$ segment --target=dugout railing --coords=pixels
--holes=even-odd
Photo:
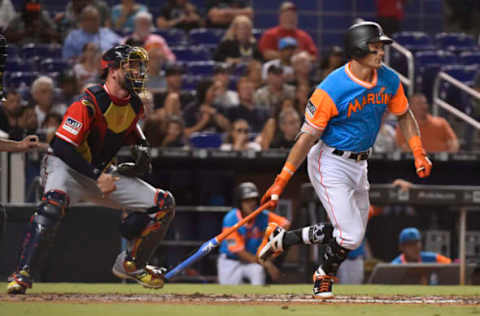
[[[372,184],[370,188],[370,200],[371,204],[381,206],[395,204],[399,205],[434,206],[438,206],[440,212],[450,209],[458,211],[458,243],[459,283],[463,286],[466,282],[466,244],[465,244],[467,225],[467,213],[470,211],[480,211],[480,186],[432,185],[414,185],[407,191],[401,191],[400,189],[389,184]],[[324,209],[314,191],[313,186],[309,183],[305,183],[301,188],[307,217],[311,224],[326,220]],[[318,247],[313,247],[306,252],[307,262],[318,262]]]

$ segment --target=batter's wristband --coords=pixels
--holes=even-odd
[[[291,180],[290,179],[294,174],[296,170],[295,166],[292,164],[288,162],[286,162],[280,174],[279,173],[279,177],[287,181]]]
[[[408,141],[409,146],[414,156],[415,157],[423,155],[423,156],[426,155],[420,136],[416,135],[417,136],[412,136]]]

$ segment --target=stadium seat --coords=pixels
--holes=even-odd
[[[6,81],[8,82],[7,86],[10,87],[19,87],[23,85],[27,86],[27,87],[31,85],[37,76],[37,73],[31,72],[12,72],[14,73],[10,73],[6,74]]]
[[[459,64],[468,65],[480,65],[480,51],[464,51],[459,54],[458,59]]]
[[[198,82],[200,81],[202,77],[200,76],[190,75],[186,75],[188,76],[184,76],[182,83],[182,90],[186,90],[195,91],[197,87]]]
[[[221,134],[217,133],[194,133],[190,138],[190,142],[193,148],[219,148],[222,143],[222,139]]]
[[[175,54],[177,61],[183,62],[198,61],[207,61],[211,59],[211,55],[208,50],[207,50],[203,48],[194,47],[176,46],[178,47],[173,47],[171,48],[173,53]]]
[[[154,33],[161,36],[165,39],[169,46],[176,46],[183,45],[187,44],[187,38],[186,34],[183,30],[179,29],[169,29],[167,30],[156,30]]]
[[[453,51],[473,50],[476,46],[475,40],[472,35],[467,34],[463,33],[440,33],[435,35],[435,42],[438,48]]]
[[[193,45],[216,45],[220,42],[223,37],[225,33],[225,31],[221,29],[210,29],[203,28],[199,29],[195,29],[189,32],[190,39],[190,43]]]
[[[60,59],[56,59],[48,58],[40,61],[40,66],[39,68],[42,73],[59,72],[59,73],[69,67],[68,63]]]
[[[5,66],[5,71],[10,72],[33,72],[35,69],[34,64],[27,60],[14,59],[12,60],[7,60],[7,62]]]
[[[477,65],[472,65],[468,66],[464,65],[448,65],[450,66],[445,66],[440,69],[441,71],[470,86],[473,84],[476,75],[479,69]],[[456,87],[445,81],[440,82],[440,96],[449,103],[453,105],[459,109],[463,111],[465,110],[465,105],[463,102],[462,91]]]
[[[200,61],[196,62],[192,62],[188,63],[188,72],[192,75],[212,76],[214,72],[214,70],[216,63],[213,61]]]
[[[19,59],[20,57],[20,50],[17,45],[12,44],[8,44],[7,49],[7,60],[12,60]]]
[[[425,50],[430,50],[434,49],[433,41],[430,36],[423,32],[401,32],[393,34],[393,39],[399,44],[405,47],[410,50],[414,51]]]
[[[263,29],[258,29],[256,28],[252,30],[253,35],[257,41],[257,43],[260,39],[264,31]]]

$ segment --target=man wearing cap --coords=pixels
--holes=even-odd
[[[260,40],[259,44],[259,48],[265,60],[270,60],[280,58],[279,47],[279,40],[286,37],[294,37],[298,43],[298,49],[302,51],[306,51],[311,55],[313,59],[316,59],[318,50],[310,35],[304,31],[297,28],[298,18],[295,4],[288,1],[281,4],[279,11],[279,25],[265,31]]]
[[[255,93],[254,98],[254,102],[257,107],[262,108],[269,110],[273,114],[274,109],[279,106],[286,99],[294,99],[295,95],[295,88],[292,86],[285,83],[284,72],[283,68],[273,64],[267,70],[266,85],[258,89]]]
[[[285,37],[280,39],[278,46],[279,52],[279,58],[271,60],[265,63],[262,68],[262,79],[266,81],[267,75],[267,70],[271,65],[275,65],[283,68],[283,73],[287,81],[293,80],[294,74],[294,70],[292,66],[292,62],[291,61],[296,49],[298,46],[297,40],[292,37]]]
[[[409,227],[402,230],[399,236],[399,248],[402,253],[392,261],[392,264],[415,263],[442,263],[447,264],[451,263],[451,259],[436,253],[430,252],[421,251],[422,247],[421,240],[421,235],[418,229],[413,227]]]
[[[269,211],[264,211],[256,217],[252,221],[241,227],[221,243],[219,251],[220,255],[217,263],[219,284],[240,285],[245,277],[252,285],[264,285],[266,280],[265,269],[274,280],[280,277],[280,273],[271,260],[266,261],[261,265],[257,263],[255,256],[256,251],[262,240],[264,232],[269,222],[274,222],[283,227],[289,227],[290,223],[286,218]],[[223,230],[228,229],[253,212],[258,207],[259,195],[256,185],[251,182],[244,182],[237,187],[234,194],[234,208],[226,214],[223,220]]]
[[[164,74],[166,83],[166,89],[158,93],[154,93],[154,108],[157,109],[163,107],[174,100],[178,101],[181,109],[190,103],[194,101],[194,97],[191,92],[181,89],[183,81],[183,76],[185,72],[183,67],[179,64],[167,64]]]

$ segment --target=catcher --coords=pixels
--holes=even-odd
[[[40,257],[44,257],[54,238],[61,219],[68,213],[68,207],[84,199],[102,206],[130,211],[128,216],[121,221],[120,233],[128,240],[127,249],[119,254],[112,269],[116,276],[123,279],[131,279],[146,287],[153,288],[162,288],[161,269],[148,265],[148,260],[164,236],[175,213],[175,200],[171,193],[155,188],[136,177],[150,171],[151,166],[146,140],[136,123],[143,112],[143,106],[137,94],[143,90],[147,71],[148,59],[146,51],[142,48],[125,45],[118,45],[105,52],[102,58],[104,84],[85,89],[84,94],[69,107],[50,145],[49,152],[44,159],[44,172],[43,176],[44,190],[42,201],[30,220],[20,253],[17,269],[8,279],[7,292],[13,294],[25,293],[26,289],[32,287],[32,273],[39,267]],[[111,166],[110,162],[123,145],[132,145],[132,153],[136,162]]]

